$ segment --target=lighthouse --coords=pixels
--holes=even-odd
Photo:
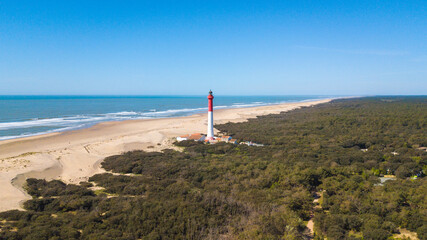
[[[213,97],[211,89],[209,92],[208,98],[208,121],[207,132],[207,136],[206,140],[214,140],[213,122]]]

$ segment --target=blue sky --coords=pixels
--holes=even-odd
[[[301,0],[263,1],[165,1],[161,0],[143,1],[0,1],[0,94],[138,94],[171,94],[176,95],[203,94],[211,88],[219,95],[282,95],[294,94],[351,95],[392,94],[427,94],[427,1],[305,1]]]

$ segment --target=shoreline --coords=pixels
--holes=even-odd
[[[94,174],[105,172],[100,166],[105,157],[133,150],[158,151],[168,148],[175,148],[172,144],[174,137],[190,133],[205,132],[207,125],[207,113],[198,113],[192,115],[179,117],[148,119],[136,119],[121,121],[102,122],[86,128],[61,132],[57,132],[21,138],[4,140],[0,141],[0,191],[2,195],[0,199],[0,211],[15,209],[22,209],[20,203],[30,198],[22,188],[22,184],[28,177],[43,178],[47,180],[58,179],[68,183],[78,183],[86,180]],[[258,116],[290,111],[302,107],[306,107],[329,102],[335,98],[321,100],[276,104],[255,107],[218,109],[214,111],[215,123],[242,122]]]
[[[200,114],[207,112],[207,108],[204,110],[199,110],[202,108],[196,108],[192,109],[187,110],[197,110],[179,116],[151,117],[134,118],[123,120],[107,120],[91,123],[84,126],[71,126],[65,127],[66,129],[61,128],[48,130],[49,131],[41,132],[29,133],[25,135],[5,136],[0,136],[0,144],[6,142],[11,142],[14,140],[22,140],[35,139],[39,137],[61,134],[61,133],[79,130],[86,129],[90,128],[99,124],[109,122],[123,122],[135,120],[149,120],[169,118],[177,118],[190,116]],[[333,99],[344,98],[342,97],[331,97],[329,98],[317,98],[301,100],[285,102],[266,103],[259,105],[251,106],[237,107],[233,105],[227,106],[219,106],[222,108],[214,109],[215,112],[223,110],[232,109],[250,108],[271,106],[284,104],[297,103],[311,102],[324,100],[329,99]],[[183,109],[171,109],[169,110],[164,110],[166,111],[185,110]],[[52,117],[55,118],[64,118],[62,117]],[[248,105],[255,104],[252,103]],[[15,123],[14,121],[10,123]]]

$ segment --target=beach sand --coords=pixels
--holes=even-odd
[[[132,120],[117,122],[105,122],[86,129],[29,137],[25,138],[0,141],[0,211],[15,209],[22,209],[21,203],[31,198],[22,188],[23,184],[27,178],[59,179],[67,183],[78,183],[86,180],[92,175],[105,172],[99,165],[105,157],[132,150],[158,151],[167,148],[175,148],[172,144],[175,137],[190,133],[205,133],[207,126],[207,114],[196,114],[191,116],[172,118],[141,120]],[[248,108],[223,109],[214,111],[214,120],[216,124],[230,122],[241,122],[257,116],[282,112],[291,110],[301,107],[306,107],[328,102],[332,99],[326,99],[317,101],[294,103],[290,103]]]

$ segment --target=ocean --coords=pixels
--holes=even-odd
[[[184,116],[207,111],[207,96],[202,96],[0,96],[0,140],[12,139],[48,133],[72,130],[88,127],[100,122],[136,119],[146,119]],[[215,96],[214,103],[214,109],[251,107],[290,102],[307,101],[328,98],[335,96]]]

